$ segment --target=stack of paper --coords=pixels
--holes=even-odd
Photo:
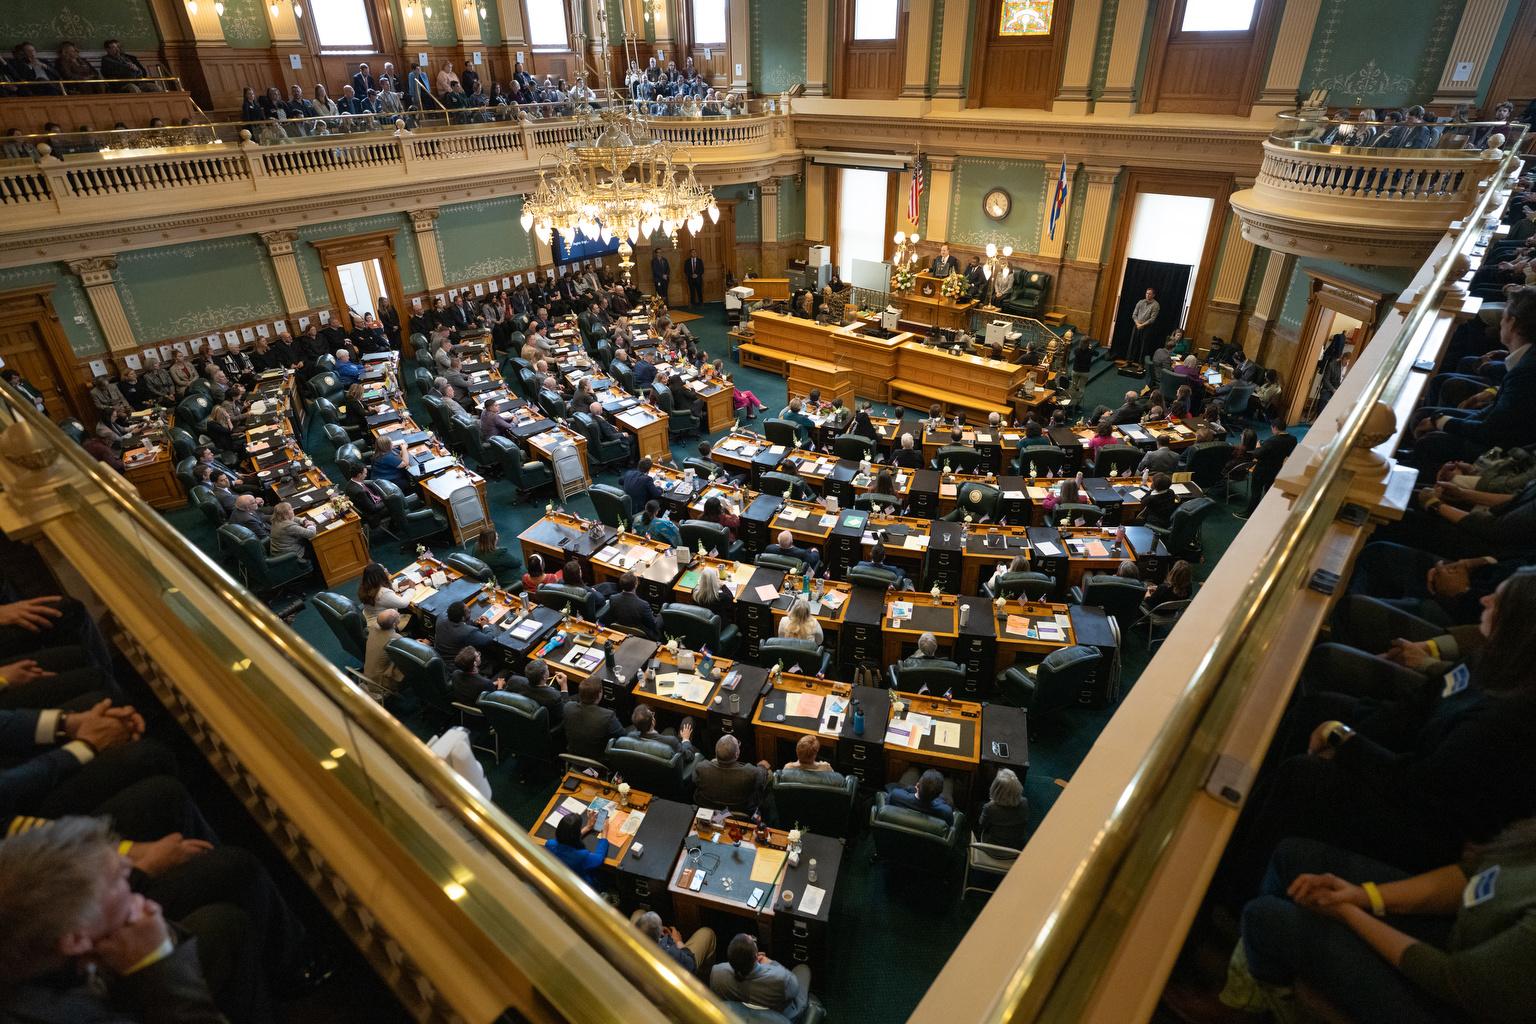
[[[936,722],[933,729],[933,740],[935,746],[948,749],[955,749],[959,747],[961,734],[960,724],[952,722]]]
[[[792,693],[787,695],[785,712],[786,718],[820,718],[824,699],[823,695],[806,693]]]

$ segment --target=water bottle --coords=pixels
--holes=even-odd
[[[853,713],[853,731],[855,736],[863,736],[865,729],[865,718],[861,703],[857,700],[852,701]]]

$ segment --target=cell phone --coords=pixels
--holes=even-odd
[[[995,756],[1006,759],[1010,756],[1010,749],[1007,741],[994,740],[991,745],[992,751]]]
[[[574,776],[572,777],[567,777],[562,784],[562,788],[569,791],[574,791],[580,785],[580,780]]]
[[[765,890],[759,887],[754,890],[748,900],[748,907],[757,908],[761,902],[764,896]]]
[[[827,720],[827,731],[834,732],[840,731],[842,715],[840,713],[830,716]]]

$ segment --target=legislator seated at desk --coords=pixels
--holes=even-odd
[[[953,823],[955,811],[944,797],[945,780],[943,774],[933,768],[922,773],[915,785],[908,786],[898,782],[889,784],[885,791],[888,804],[913,810],[939,819],[948,824]]]
[[[595,676],[590,676],[579,685],[577,704],[566,708],[564,718],[567,752],[596,761],[602,762],[608,741],[623,734],[623,729],[614,711],[600,704],[603,692],[602,682]]]
[[[935,692],[946,695],[964,683],[965,671],[959,663],[940,657],[937,637],[932,632],[924,632],[917,638],[917,653],[891,666],[889,672],[890,683],[893,688],[913,692]]]
[[[724,735],[716,742],[715,758],[697,765],[694,773],[696,802],[701,806],[728,810],[735,813],[750,813],[756,810],[762,799],[768,782],[767,765],[745,764],[739,761],[740,743],[733,735]]]

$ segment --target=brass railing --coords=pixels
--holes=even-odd
[[[404,820],[382,792],[394,785],[420,786],[511,878],[529,889],[633,988],[617,996],[645,1000],[672,1021],[726,1024],[733,1018],[696,979],[680,968],[544,850],[542,844],[481,796],[375,701],[147,505],[128,482],[91,458],[9,384],[0,381],[0,422],[8,426],[5,435],[20,422],[56,451],[68,470],[54,495],[70,511],[72,534],[86,533],[107,546],[116,562],[77,567],[87,577],[118,569],[154,581],[169,612],[189,626],[190,638],[199,639],[217,662],[234,666],[265,708],[278,703],[294,712],[283,720],[294,735],[272,735],[269,741],[279,749],[286,743],[321,752],[331,744],[319,723],[298,714],[289,667],[309,689],[344,715],[347,730],[359,729],[390,765],[366,764],[361,747],[345,772],[334,763],[325,777],[349,786],[363,807],[380,814],[395,810],[388,824],[409,858],[435,846],[432,837],[442,824],[432,819]],[[630,1015],[613,993],[596,987],[584,992],[585,980],[562,967],[560,949],[539,952],[547,942],[546,935],[517,934],[526,967],[545,999],[568,1019],[621,1020]],[[465,927],[478,927],[493,937],[515,925],[483,898],[471,899],[463,886],[451,898],[465,915]],[[235,613],[266,645],[265,649],[246,648],[226,637],[212,610]],[[198,590],[176,585],[174,577],[189,572]],[[452,1003],[451,979],[434,979]],[[442,865],[421,861],[422,871],[440,875]],[[381,773],[397,771],[394,784]]]
[[[1457,260],[1444,259],[1393,337],[1372,340],[1388,348],[1312,468],[1309,482],[1293,501],[1275,541],[1263,555],[1224,617],[1210,630],[1215,639],[1135,771],[1068,884],[1054,898],[1044,924],[1027,942],[983,1020],[1009,1024],[1074,1021],[1091,996],[1136,906],[1137,896],[1152,876],[1178,822],[1200,793],[1214,752],[1266,651],[1262,640],[1284,611],[1282,597],[1300,588],[1351,482],[1344,460],[1362,441],[1376,402],[1394,400],[1409,379],[1423,331],[1438,313],[1445,287],[1458,270]],[[1512,150],[1484,168],[1492,187],[1485,188],[1457,231],[1451,252],[1462,252],[1488,230],[1487,219],[1519,161]]]

